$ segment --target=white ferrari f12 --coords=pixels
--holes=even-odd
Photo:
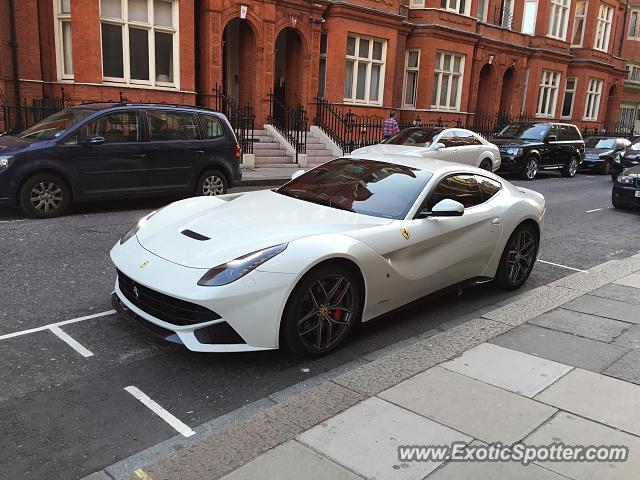
[[[118,273],[112,302],[119,313],[163,338],[184,344],[189,350],[205,352],[231,352],[273,349],[285,346],[297,354],[321,355],[337,348],[360,322],[365,322],[445,287],[494,279],[502,287],[515,290],[526,281],[535,262],[543,234],[544,196],[524,188],[519,188],[483,169],[413,156],[371,155],[335,159],[296,177],[278,189],[184,199],[148,215],[136,223],[110,252]]]

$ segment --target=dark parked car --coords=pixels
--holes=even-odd
[[[626,169],[640,165],[640,137],[631,143],[631,145],[619,156],[614,158],[611,170],[611,176],[614,181],[620,173]]]
[[[585,147],[581,134],[576,126],[568,124],[538,122],[540,123],[514,123],[507,126],[492,140],[499,148],[501,156],[501,166],[497,173],[519,173],[524,179],[533,180],[540,170],[553,169],[561,169],[563,176],[574,177],[582,161]]]
[[[611,174],[613,177],[612,166],[616,160],[619,165],[620,161],[620,157],[624,151],[632,142],[626,138],[611,136],[594,136],[585,139],[585,154],[581,168],[584,168],[597,171],[603,174]]]
[[[614,181],[612,192],[612,203],[615,208],[625,209],[635,206],[640,206],[640,166],[636,166],[626,170],[617,177]]]
[[[224,115],[201,108],[158,104],[93,103],[59,111],[17,135],[0,137],[0,205],[19,206],[30,216],[40,218],[54,217],[63,213],[70,204],[94,200],[179,193],[202,195],[216,195],[225,193],[229,187],[241,179],[240,162],[241,152],[232,128]]]

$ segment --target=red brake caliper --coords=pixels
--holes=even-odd
[[[343,314],[343,310],[338,307],[337,307],[332,314],[333,319],[336,321],[340,321],[341,318]],[[341,294],[341,292],[342,291],[338,290],[336,292],[337,297],[339,298]]]

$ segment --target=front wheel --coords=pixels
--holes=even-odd
[[[62,215],[67,209],[70,203],[71,191],[67,183],[57,175],[47,173],[36,175],[28,179],[22,187],[20,191],[20,205],[23,211],[32,218],[52,218]]]
[[[611,166],[612,160],[605,160],[605,161],[602,166],[601,169],[600,173],[604,175],[611,175]]]
[[[524,169],[521,173],[522,178],[526,180],[532,180],[536,178],[538,172],[539,166],[538,160],[534,157],[528,158]]]
[[[317,356],[326,354],[336,349],[347,337],[352,329],[359,324],[362,308],[362,297],[356,275],[349,268],[335,264],[327,264],[312,270],[298,284],[290,296],[283,319],[281,338],[288,349],[297,355]]]
[[[487,159],[485,159],[480,163],[479,168],[491,172],[492,170],[493,165],[491,160]]]
[[[528,278],[533,267],[536,258],[538,247],[538,241],[537,234],[531,226],[526,224],[518,227],[511,235],[503,251],[495,280],[503,288],[509,290],[514,290],[520,288]]]
[[[196,195],[203,196],[215,196],[227,193],[228,182],[225,176],[217,170],[208,170],[199,177],[196,189]]]
[[[578,169],[579,163],[577,158],[575,157],[571,157],[571,158],[565,165],[562,170],[562,175],[565,177],[571,178],[575,176]]]

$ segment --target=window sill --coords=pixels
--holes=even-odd
[[[386,107],[380,103],[372,103],[358,102],[351,100],[343,99],[343,100],[342,104],[345,105],[363,107],[385,108],[389,108],[387,107]]]
[[[158,85],[145,84],[141,84],[122,81],[104,79],[101,85],[136,89],[156,90],[161,91],[178,91],[178,86],[176,85],[156,84]]]

